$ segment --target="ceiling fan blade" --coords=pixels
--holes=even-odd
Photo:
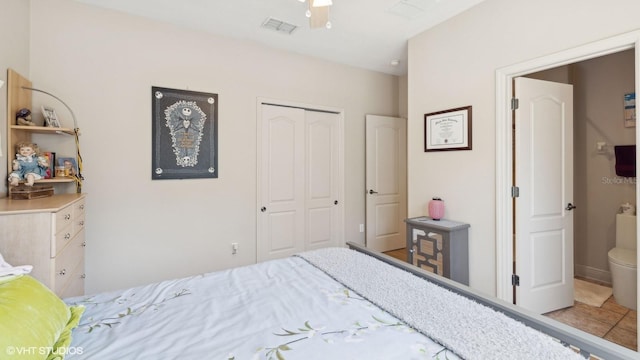
[[[309,1],[309,9],[311,13],[311,17],[309,18],[310,24],[310,28],[325,28],[326,24],[329,19],[329,6],[316,7],[312,6],[312,1]]]
[[[332,4],[332,0],[309,0],[311,1],[313,6],[316,7],[331,6]]]

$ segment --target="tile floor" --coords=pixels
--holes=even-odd
[[[631,310],[616,303],[615,299],[612,295],[601,307],[590,306],[579,302],[574,302],[574,306],[545,314],[547,316],[565,324],[631,349],[637,351],[638,347],[637,338],[637,311]]]
[[[637,311],[628,309],[616,303],[612,295],[601,307],[594,307],[575,301],[574,306],[545,314],[547,316],[565,324],[631,349],[637,351],[638,349],[637,336]],[[402,261],[406,261],[406,254],[405,249],[394,250],[384,253]]]

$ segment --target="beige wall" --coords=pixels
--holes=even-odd
[[[639,25],[637,19],[640,3],[632,0],[603,1],[595,0],[582,1],[579,6],[570,1],[487,0],[454,18],[409,40],[409,72],[408,77],[409,129],[408,148],[409,178],[408,215],[413,216],[426,214],[425,206],[431,197],[440,196],[445,200],[447,218],[470,223],[470,280],[471,286],[489,294],[496,293],[495,164],[495,71],[500,68],[636,29]],[[468,105],[473,105],[473,151],[423,153],[423,117],[426,113]]]
[[[399,107],[398,116],[404,118],[408,118],[408,79],[407,75],[398,77],[398,87]]]
[[[215,36],[88,6],[67,0],[32,0],[31,79],[35,86],[56,94],[71,106],[79,119],[86,180],[84,190],[87,194],[87,291],[92,292],[253,263],[256,257],[256,99],[260,97],[342,108],[345,112],[345,239],[358,242],[365,241],[358,225],[364,222],[364,117],[367,113],[395,116],[398,112],[398,77],[358,69],[263,47],[253,43]],[[219,97],[219,178],[214,180],[175,180],[151,181],[151,86],[157,86],[217,93]],[[239,242],[239,253],[231,256],[231,242]]]
[[[6,69],[11,68],[27,75],[29,71],[29,48],[30,42],[29,31],[30,21],[29,12],[30,6],[29,1],[19,0],[3,0],[0,15],[0,79],[6,83],[0,88],[0,155],[0,188],[0,197],[6,196],[7,188],[6,177],[7,179],[6,156],[14,157],[14,154],[7,154],[6,146],[7,142],[6,133],[7,125],[6,78],[7,76]]]

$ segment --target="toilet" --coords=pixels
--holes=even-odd
[[[616,214],[616,246],[608,252],[608,256],[613,286],[613,295],[616,302],[621,305],[630,309],[637,310],[637,269],[636,246],[636,216],[628,214]]]

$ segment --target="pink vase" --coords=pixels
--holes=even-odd
[[[441,198],[435,197],[431,200],[430,200],[428,205],[429,215],[433,220],[439,220],[443,218],[444,214],[444,203]]]

